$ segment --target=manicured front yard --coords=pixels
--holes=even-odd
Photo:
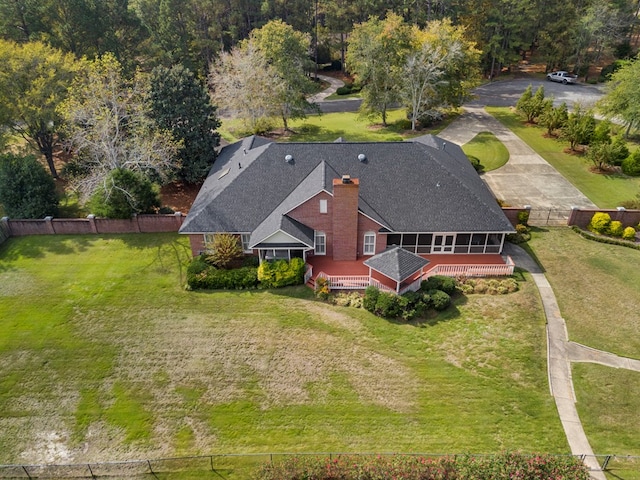
[[[534,229],[530,244],[542,266],[555,294],[566,323],[570,340],[598,349],[612,352],[625,357],[640,358],[640,272],[640,251],[586,240],[567,227],[542,230]],[[633,455],[637,459],[630,461],[620,460],[611,464],[615,468],[624,468],[613,472],[621,479],[639,478],[640,452],[637,435],[640,430],[640,372],[619,370],[594,364],[577,364],[573,363],[573,377],[579,415],[594,452],[601,454]]]
[[[569,142],[543,136],[545,129],[541,127],[524,124],[520,117],[508,108],[488,107],[485,109],[511,130],[539,154],[594,203],[601,208],[614,208],[618,206],[624,201],[633,199],[640,191],[640,177],[630,177],[620,174],[599,174],[590,172],[590,168],[593,164],[583,156],[569,154],[564,152]]]
[[[417,324],[397,324],[361,311],[316,302],[305,287],[277,291],[189,292],[183,289],[188,250],[186,239],[173,234],[107,236],[36,236],[10,239],[0,250],[0,463],[84,462],[213,453],[290,452],[494,452],[514,450],[568,453],[568,449],[547,384],[544,322],[534,284],[525,277],[519,292],[503,296],[469,296],[436,318]]]

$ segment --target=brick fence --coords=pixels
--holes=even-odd
[[[60,234],[102,234],[125,233],[146,233],[177,232],[184,221],[184,215],[179,212],[174,214],[162,215],[155,214],[145,215],[136,215],[129,219],[103,219],[90,215],[86,218],[58,219],[50,217],[40,220],[15,220],[4,217],[0,221],[0,243],[12,236]]]
[[[595,213],[600,212],[606,213],[610,215],[612,221],[620,221],[624,227],[630,226],[637,227],[640,222],[640,210],[627,210],[622,207],[618,207],[617,209],[572,209],[571,213],[567,222],[569,226],[575,225],[583,228],[587,227]]]

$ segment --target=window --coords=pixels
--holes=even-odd
[[[374,232],[368,232],[364,234],[364,238],[363,255],[375,255],[375,246],[376,238]]]
[[[401,234],[388,234],[387,237],[387,247],[394,246],[400,246],[402,238]]]
[[[326,255],[326,237],[325,233],[321,231],[317,231],[316,233],[315,231],[315,254],[318,255]]]
[[[245,253],[252,253],[252,251],[250,247],[249,248],[250,242],[250,234],[242,234],[241,236],[242,248]]]
[[[325,199],[320,199],[319,204],[319,209],[321,214],[326,214],[327,212],[327,200]]]

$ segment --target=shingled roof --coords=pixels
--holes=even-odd
[[[260,137],[249,137],[223,148],[195,201],[181,229],[180,233],[209,233],[213,232],[252,233],[252,243],[261,242],[257,231],[268,232],[282,223],[281,217],[293,208],[323,191],[332,192],[332,180],[346,174],[359,179],[359,210],[380,224],[381,228],[392,232],[512,232],[513,228],[488,189],[477,174],[460,148],[430,135],[403,142],[276,143]]]
[[[363,264],[397,282],[401,282],[409,277],[430,263],[429,261],[398,246],[390,248],[364,261]]]

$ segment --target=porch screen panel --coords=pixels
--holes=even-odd
[[[469,247],[471,240],[471,234],[457,234],[455,242],[454,253],[469,253]]]
[[[487,243],[485,251],[487,253],[500,253],[500,248],[502,241],[503,234],[489,234],[488,236]]]
[[[402,239],[402,235],[400,234],[388,234],[387,237],[387,247],[396,246],[400,246],[401,244]]]
[[[485,246],[487,237],[487,234],[483,233],[484,234],[473,234],[471,240],[470,253],[484,253]]]
[[[433,237],[432,234],[418,234],[417,254],[429,254],[431,251],[431,246]]]
[[[403,248],[411,252],[415,253],[416,249],[417,241],[418,234],[403,234],[402,237],[402,248]]]

